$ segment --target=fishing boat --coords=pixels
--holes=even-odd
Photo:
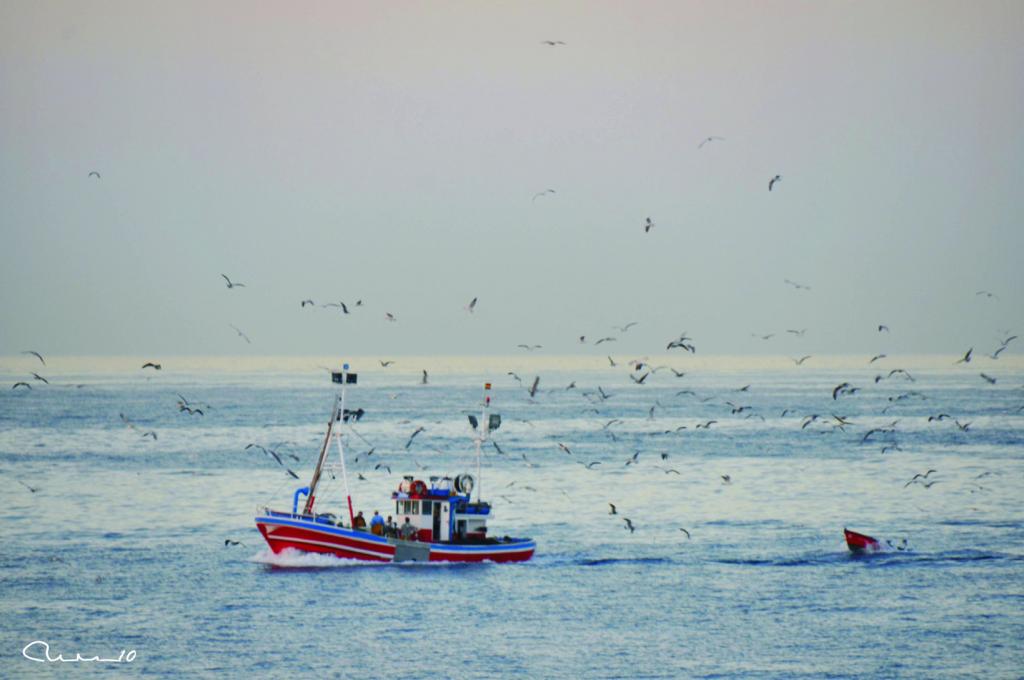
[[[362,410],[346,408],[346,388],[357,383],[357,376],[345,363],[342,370],[332,372],[332,382],[341,385],[341,392],[336,395],[325,437],[309,485],[295,490],[291,512],[262,508],[255,519],[257,527],[274,553],[292,549],[302,552],[328,554],[342,558],[380,562],[522,562],[532,558],[536,545],[532,539],[490,536],[487,523],[493,516],[493,506],[481,499],[481,447],[492,431],[500,426],[500,415],[490,413],[490,383],[485,383],[480,420],[471,415],[469,420],[475,432],[476,478],[469,474],[460,474],[454,477],[431,477],[426,481],[407,475],[391,495],[396,517],[405,520],[400,536],[382,525],[366,527],[357,521],[348,484],[341,425],[362,416]],[[340,471],[347,505],[338,515],[318,505],[317,491],[323,472]],[[338,463],[333,465],[326,462],[333,441],[337,445]],[[339,515],[348,517],[348,523],[338,519]],[[303,496],[304,503],[300,512],[299,501]]]
[[[847,545],[850,550],[855,553],[872,552],[880,550],[881,546],[880,542],[876,539],[870,536],[849,530],[844,527],[844,533]]]

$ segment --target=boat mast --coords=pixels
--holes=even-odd
[[[479,430],[480,434],[476,439],[477,477],[476,481],[477,497],[477,503],[481,502],[482,494],[481,460],[482,456],[481,451],[482,444],[486,441],[489,433],[490,426],[489,419],[490,395],[491,383],[487,382],[484,386],[484,395]]]
[[[354,525],[354,518],[353,505],[348,482],[345,461],[344,450],[340,431],[335,434],[339,456],[343,482],[345,491],[350,519],[350,527]],[[341,402],[341,414],[344,419],[345,409],[346,386],[350,375],[355,382],[356,374],[348,374],[349,364],[343,364]]]
[[[316,489],[322,472],[323,466],[332,436],[334,424],[338,417],[338,408],[340,397],[336,395],[331,413],[331,417],[328,425],[327,430],[309,487],[309,492],[303,510],[303,514],[311,514],[312,512],[315,499]]]
[[[317,486],[321,476],[327,454],[329,450],[332,437],[336,440],[339,453],[342,474],[350,518],[350,526],[354,519],[353,506],[347,478],[344,456],[344,451],[340,431],[335,431],[335,423],[344,418],[346,398],[346,386],[349,382],[356,383],[356,374],[348,372],[349,366],[346,362],[342,368],[342,372],[332,372],[332,381],[341,384],[341,393],[336,395],[327,431],[309,488],[309,493],[304,507],[303,514],[312,514]]]

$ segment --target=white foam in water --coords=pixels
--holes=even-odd
[[[363,566],[372,566],[379,563],[343,558],[328,554],[303,552],[288,547],[280,553],[274,553],[270,548],[266,548],[249,558],[249,561],[266,564],[278,567],[317,568],[329,568]]]

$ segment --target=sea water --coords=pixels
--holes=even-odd
[[[369,564],[305,554],[272,555],[252,522],[259,508],[290,510],[294,490],[309,483],[336,388],[315,365],[301,370],[115,370],[112,363],[68,371],[31,390],[0,388],[0,651],[0,677],[128,676],[177,677],[624,677],[1021,677],[1024,661],[1024,372],[1004,369],[994,386],[962,367],[924,369],[874,382],[881,368],[711,368],[679,377],[662,368],[637,385],[626,366],[582,370],[543,366],[537,395],[527,394],[535,372],[510,377],[495,361],[486,370],[441,373],[421,386],[420,365],[362,371],[346,402],[367,412],[344,436],[349,489],[358,510],[395,514],[390,495],[405,473],[421,478],[477,472],[469,414],[479,414],[483,380],[489,380],[502,425],[483,448],[481,492],[494,505],[491,534],[532,537],[538,545],[532,562],[510,565]],[[339,469],[325,479],[318,510],[344,514],[344,480]],[[885,549],[873,555],[851,555],[842,540],[844,526],[879,537]],[[48,643],[50,658],[122,657],[122,661],[47,661],[39,641]],[[11,361],[1,373],[8,385],[24,377]],[[280,464],[249,443],[273,449],[283,458]],[[842,381],[859,391],[832,396]],[[203,416],[178,410],[182,397]]]

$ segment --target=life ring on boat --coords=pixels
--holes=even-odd
[[[428,490],[426,484],[421,480],[417,480],[412,483],[410,491],[410,495],[425,496]]]
[[[456,491],[460,493],[468,495],[472,492],[474,485],[474,480],[472,476],[468,474],[457,475],[454,481]]]

